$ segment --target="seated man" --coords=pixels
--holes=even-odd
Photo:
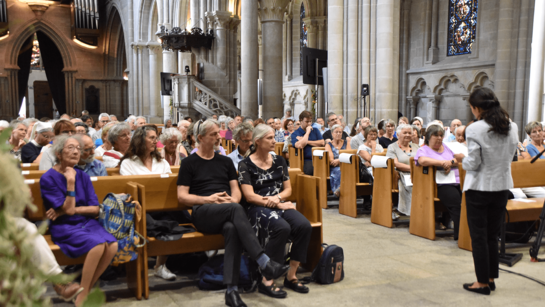
[[[227,286],[225,297],[225,303],[229,306],[246,306],[239,296],[237,287],[240,269],[240,264],[242,251],[246,250],[251,259],[257,262],[262,275],[267,279],[276,279],[287,273],[290,265],[282,265],[270,260],[264,251],[256,237],[243,208],[239,203],[241,194],[237,180],[237,173],[230,159],[214,152],[214,146],[220,138],[218,121],[208,120],[194,126],[194,134],[197,138],[199,145],[197,152],[181,161],[178,180],[178,200],[180,205],[185,208],[192,207],[192,218],[194,226],[198,231],[209,234],[223,234],[225,238],[224,282]]]
[[[324,141],[321,134],[317,129],[312,129],[312,115],[310,112],[305,110],[299,116],[300,121],[301,125],[297,130],[293,132],[291,137],[292,145],[296,148],[303,149],[304,153],[304,163],[303,170],[306,175],[313,176],[312,151],[312,147],[320,147],[324,146]]]
[[[101,161],[94,159],[95,153],[95,146],[91,137],[85,134],[84,135],[80,135],[83,141],[84,145],[80,159],[78,163],[75,167],[80,169],[91,177],[96,176],[106,176],[108,175],[104,165]]]
[[[341,116],[337,116],[335,113],[331,112],[326,115],[328,123],[329,129],[335,125],[341,125]],[[324,138],[326,144],[330,142],[333,138],[331,129],[323,133],[323,140]],[[342,139],[348,144],[350,144],[351,140],[348,133],[346,133],[343,129]]]
[[[253,134],[253,126],[248,123],[242,123],[234,129],[233,134],[233,138],[237,145],[237,149],[227,156],[233,161],[235,169],[238,169],[238,165],[240,161],[244,159],[245,155],[249,149],[252,142],[251,142]]]
[[[51,146],[49,143],[54,136],[53,129],[50,123],[37,122],[35,125],[35,130],[34,139],[22,147],[21,152],[21,162],[26,163],[40,163],[44,151]]]

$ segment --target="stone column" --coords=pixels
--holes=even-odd
[[[283,27],[283,49],[282,53],[283,57],[283,76],[285,77],[287,73],[287,23],[288,22],[284,22]],[[285,18],[283,19],[286,21]]]
[[[392,81],[396,79],[394,62],[399,61],[394,55],[394,44],[400,43],[394,40],[394,27],[395,17],[394,0],[381,0],[377,5],[377,25],[378,23],[376,42],[377,40],[376,55],[376,109],[377,119],[384,118],[396,119],[398,114],[397,88],[398,84]]]
[[[132,64],[130,74],[131,72],[130,78],[132,81],[132,101],[129,101],[129,106],[133,106],[128,109],[133,114],[141,115],[142,110],[139,109],[138,100],[142,98],[138,94],[138,85],[139,87],[138,80],[139,77],[138,72],[138,46],[131,42],[132,56]]]
[[[541,121],[544,117],[542,113],[545,108],[542,108],[544,88],[544,74],[545,52],[545,1],[535,1],[533,26],[531,50],[530,69],[530,80],[529,85],[527,122],[534,121]]]
[[[428,122],[430,122],[439,118],[438,109],[439,111],[439,105],[442,99],[442,95],[429,95],[425,97],[429,99],[428,112]]]
[[[200,27],[200,9],[199,4],[200,0],[191,0],[190,3],[190,17],[191,19],[190,24],[191,28],[196,27]]]
[[[163,50],[163,72],[176,73],[177,71],[177,57],[175,52],[167,50]],[[167,121],[168,119],[172,119],[170,112],[170,101],[173,96],[161,96],[163,103],[163,123]]]
[[[205,14],[209,21],[209,23],[213,23],[215,26],[215,34],[216,38],[214,39],[216,46],[216,64],[221,70],[226,71],[227,67],[227,52],[228,54],[227,46],[228,34],[229,25],[231,21],[231,13],[226,11],[215,11],[213,12],[207,12]]]
[[[275,117],[282,117],[283,109],[283,100],[282,95],[283,91],[282,72],[282,33],[283,17],[290,0],[260,0],[260,13],[262,26],[263,44],[263,94],[263,104],[262,108],[264,118]]]
[[[428,50],[428,57],[427,64],[435,64],[438,60],[438,55],[439,49],[437,46],[438,21],[439,14],[438,10],[439,6],[439,1],[432,1],[431,22],[431,44]]]
[[[307,27],[307,33],[308,47],[311,48],[317,48],[318,42],[317,36],[318,28],[318,20],[315,20],[317,19],[310,17],[306,17],[308,18],[303,19]]]
[[[153,43],[149,42],[147,46],[149,53],[149,69],[150,73],[149,78],[149,88],[150,102],[149,109],[150,123],[152,119],[161,120],[159,115],[161,111],[161,103],[160,105],[161,97],[160,92],[161,84],[160,77],[161,67],[160,63],[161,53],[160,54],[161,46],[157,43]]]
[[[500,0],[499,5],[498,33],[504,33],[508,35],[498,35],[497,41],[496,54],[495,75],[494,86],[496,95],[501,105],[504,109],[509,110],[509,90],[512,83],[511,76],[511,64],[513,60],[511,56],[512,36],[507,33],[511,33],[513,25],[513,0]],[[535,1],[539,3],[543,1]]]
[[[327,24],[327,17],[322,17],[317,20],[318,35],[317,42],[318,40],[317,47],[317,48],[323,50],[325,47],[325,37],[324,35],[325,27]]]
[[[285,81],[289,81],[292,79],[293,73],[293,66],[292,62],[293,58],[293,51],[292,44],[293,46],[292,37],[292,17],[291,15],[287,15],[285,19],[287,23],[286,25],[287,31],[287,51],[286,55],[287,61],[287,69],[286,74]]]
[[[466,120],[462,119],[462,122],[466,122],[466,123],[470,121],[474,118],[469,102],[469,95],[464,95],[463,94],[462,99],[465,105],[466,111]]]
[[[411,119],[415,117],[416,117],[416,108],[420,100],[420,97],[418,96],[407,96],[407,103],[410,107],[410,117]]]
[[[327,30],[328,53],[328,111],[343,114],[343,109],[343,37],[344,15],[344,0],[328,0],[328,32]]]
[[[346,105],[347,109],[345,111],[347,123],[353,123],[359,114],[358,103],[360,98],[359,94],[358,63],[359,58],[358,53],[358,47],[359,43],[357,39],[350,39],[358,37],[358,30],[360,23],[358,13],[359,13],[358,6],[359,6],[358,1],[350,1],[348,4],[348,24],[347,22],[348,32],[347,51],[346,53],[347,57],[346,61],[347,65],[347,79],[345,80],[347,88],[347,98]]]
[[[212,11],[213,9],[212,7],[208,7],[207,2],[205,1],[197,1],[200,2],[199,19],[198,27],[199,26],[204,32],[207,28],[207,21],[205,15],[209,10]],[[220,8],[215,9],[217,10],[220,11],[224,11]]]
[[[257,8],[257,0],[242,0],[241,3],[241,59],[241,86],[242,90],[241,95],[241,111],[243,116],[249,116],[256,119],[258,114],[257,95],[258,63],[258,50],[257,33],[258,29]]]

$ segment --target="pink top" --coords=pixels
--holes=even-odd
[[[162,148],[165,146],[159,141],[158,141],[156,146],[158,147],[156,148]]]
[[[414,159],[416,165],[419,165],[418,162],[419,157],[426,157],[438,160],[452,160],[454,159],[454,155],[452,151],[445,145],[442,145],[444,149],[442,153],[437,152],[432,149],[428,146],[424,145],[418,149]],[[459,185],[460,181],[459,176],[459,171],[457,167],[450,170],[455,172],[456,181]]]
[[[224,138],[225,138],[225,137],[227,130],[220,130],[219,132],[221,137]]]

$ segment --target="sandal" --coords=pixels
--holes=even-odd
[[[287,297],[287,293],[278,287],[274,283],[270,286],[268,286],[264,285],[261,281],[258,286],[258,290],[259,292],[264,294],[273,298],[285,298]],[[280,290],[276,291],[273,290],[277,288]]]
[[[300,283],[298,279],[295,279],[288,281],[286,277],[284,280],[284,286],[291,289],[296,292],[301,293],[307,293],[309,292],[309,288],[304,285],[301,283]]]

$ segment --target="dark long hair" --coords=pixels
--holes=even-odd
[[[146,125],[139,127],[135,130],[134,134],[131,139],[130,145],[127,151],[120,161],[119,166],[125,159],[129,159],[135,156],[139,157],[142,161],[146,154],[146,137],[148,131],[155,131],[158,137],[158,131],[156,125]],[[151,152],[150,156],[158,161],[162,160],[161,155],[157,149],[157,148],[152,152]]]
[[[491,126],[490,131],[506,136],[509,134],[510,127],[509,116],[507,112],[501,107],[498,99],[492,90],[482,87],[472,92],[469,98],[469,104],[475,108],[481,108],[482,112],[480,116],[487,123]]]
[[[362,118],[356,118],[354,122],[354,124],[351,129],[350,137],[352,137],[356,135],[357,133],[357,126],[361,119]]]

